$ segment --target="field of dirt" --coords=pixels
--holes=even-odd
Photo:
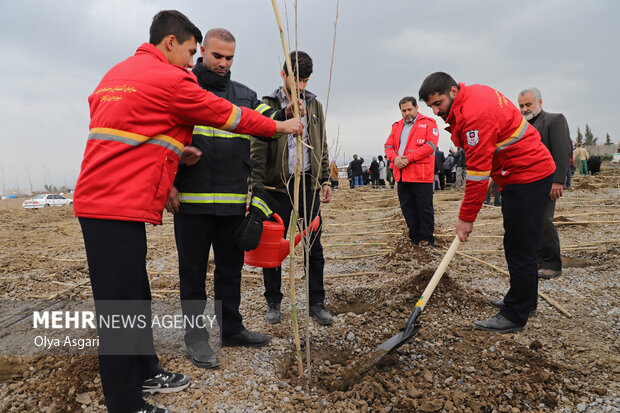
[[[620,412],[620,167],[604,163],[601,175],[576,178],[556,206],[556,220],[563,251],[564,274],[558,278],[541,282],[538,314],[530,319],[524,333],[502,335],[474,330],[471,322],[495,315],[487,300],[501,297],[507,291],[506,263],[503,257],[501,211],[497,207],[483,206],[470,239],[456,255],[419,320],[422,328],[408,343],[375,364],[369,362],[375,348],[402,328],[454,236],[454,226],[463,192],[451,189],[437,192],[434,196],[436,248],[409,245],[395,190],[363,188],[351,191],[344,181],[330,204],[323,205],[326,303],[335,318],[334,326],[307,325],[304,280],[297,280],[296,298],[299,310],[304,376],[299,377],[291,324],[288,281],[283,282],[283,323],[269,326],[264,319],[263,287],[259,269],[244,266],[241,309],[246,327],[271,335],[272,343],[263,349],[223,348],[218,370],[199,370],[183,357],[161,356],[164,369],[185,372],[193,378],[190,388],[180,393],[150,396],[150,402],[181,412],[310,412],[317,411],[352,412],[509,412],[534,411],[567,412]],[[31,211],[20,209],[22,199],[0,201],[0,300],[64,298],[87,299],[91,296],[81,232],[70,206]],[[34,357],[0,356],[0,412],[96,412],[104,409],[96,356],[53,356],[43,353]],[[148,264],[154,300],[178,300],[177,258],[171,215],[166,214],[163,226],[148,226]],[[306,356],[308,333],[311,360],[309,371]],[[213,296],[211,275],[207,281],[209,297]]]

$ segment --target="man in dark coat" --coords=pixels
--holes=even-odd
[[[444,168],[445,156],[443,152],[437,147],[435,154],[435,175],[437,175],[439,182],[439,187],[434,188],[436,189],[445,190],[445,175]]]
[[[360,157],[355,153],[352,157],[354,158],[350,163],[354,185],[355,187],[364,185],[363,170],[362,166],[364,159]]]
[[[588,171],[593,175],[600,173],[601,158],[599,156],[591,155],[587,162],[588,166]]]
[[[570,138],[568,124],[563,114],[549,113],[542,110],[542,99],[540,91],[533,87],[520,92],[518,99],[519,108],[527,121],[539,131],[542,143],[548,148],[556,165],[556,170],[553,176],[553,182],[545,213],[542,230],[542,237],[538,257],[539,268],[538,273],[539,278],[549,279],[561,275],[562,266],[559,239],[553,220],[556,200],[562,196],[570,155],[572,142]]]

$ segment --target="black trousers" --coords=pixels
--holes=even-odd
[[[446,182],[446,176],[445,172],[439,172],[438,177],[439,175],[440,188],[441,190],[445,190]]]
[[[424,240],[434,242],[434,220],[433,197],[433,189],[434,183],[424,183],[398,182],[398,188],[397,188],[401,209],[407,225],[409,229],[409,237],[412,242],[416,244]]]
[[[311,235],[310,240],[311,245],[309,257],[309,305],[324,303],[325,293],[323,280],[324,270],[324,262],[323,249],[321,243],[322,219],[321,217],[321,227]],[[312,189],[312,176],[306,176],[306,206],[303,205],[303,189],[300,181],[299,208],[298,213],[304,224],[313,220],[316,216],[320,216],[320,191]],[[264,295],[268,303],[280,303],[283,296],[281,292],[281,267],[263,269],[265,289]],[[279,205],[272,209],[282,218],[285,226],[285,238],[288,237],[288,226],[293,206],[288,194],[270,190],[269,194]],[[289,193],[294,194],[294,179],[291,179],[289,185]],[[306,221],[305,217],[311,217]]]
[[[534,182],[525,184],[506,185],[502,191],[502,208],[504,228],[504,249],[510,275],[510,287],[504,298],[505,307],[499,312],[512,322],[522,325],[526,324],[531,309],[536,308],[538,289],[538,275],[537,255],[540,246],[543,218],[552,182],[552,175]]]
[[[151,300],[150,287],[146,270],[147,243],[144,223],[138,222],[106,220],[79,218],[84,239],[92,289],[98,316],[103,315],[98,300]],[[105,403],[110,413],[123,413],[138,410],[144,405],[141,390],[143,381],[163,371],[153,346],[153,337],[149,318],[147,327],[141,334],[142,348],[148,348],[147,354],[135,355],[99,355],[99,366]],[[103,329],[99,331],[100,349],[109,345],[108,341],[118,339],[118,333],[111,335]]]
[[[562,269],[562,265],[560,247],[560,243],[556,227],[553,223],[556,201],[549,198],[547,200],[542,226],[542,235],[540,248],[538,252],[538,265],[539,269],[549,269],[559,271]]]
[[[243,220],[243,216],[221,216],[202,214],[174,214],[175,236],[179,259],[180,295],[183,314],[194,317],[203,313],[206,306],[206,273],[210,249],[213,245],[215,267],[214,272],[214,299],[221,304],[221,318],[216,310],[222,337],[228,337],[243,331],[242,317],[239,311],[241,296],[241,272],[245,253],[237,245],[232,235]],[[185,342],[208,341],[209,336],[206,329],[194,329],[186,331]]]

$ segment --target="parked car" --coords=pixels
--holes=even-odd
[[[73,200],[72,199],[68,199],[60,195],[54,194],[39,194],[32,198],[24,201],[22,205],[23,209],[28,209],[43,208],[49,206],[57,206],[68,205],[72,204]]]

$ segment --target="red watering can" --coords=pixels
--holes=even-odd
[[[290,244],[289,240],[284,239],[284,224],[279,214],[273,213],[277,222],[269,221],[263,221],[263,231],[260,240],[259,245],[256,249],[245,252],[244,259],[245,264],[257,267],[268,268],[272,268],[279,267],[290,251]],[[294,241],[294,245],[298,244],[308,228],[315,233],[319,229],[320,219],[318,215],[303,232],[296,235]]]

